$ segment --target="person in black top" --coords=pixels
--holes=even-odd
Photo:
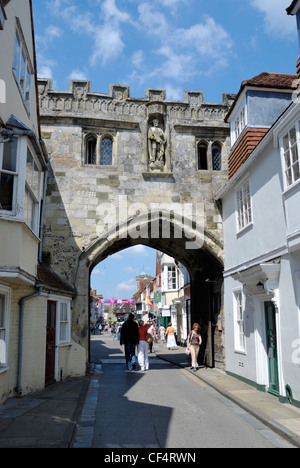
[[[127,369],[131,371],[135,368],[136,358],[136,347],[139,343],[139,337],[138,324],[134,321],[135,317],[134,314],[130,313],[127,320],[122,327],[120,341],[121,346],[124,345],[125,349],[125,356]]]

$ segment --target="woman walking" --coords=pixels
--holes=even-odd
[[[199,324],[198,323],[194,323],[191,331],[188,336],[187,345],[187,349],[190,350],[191,355],[192,367],[193,371],[196,373],[198,365],[198,361],[197,363],[200,347],[202,343],[201,333],[200,335],[201,328]]]
[[[167,345],[168,349],[174,349],[174,347],[177,347],[177,342],[176,344],[175,336],[176,332],[171,322],[168,325],[166,333],[167,341]]]
[[[139,342],[137,350],[138,356],[138,362],[140,366],[142,371],[148,370],[149,368],[149,362],[148,353],[149,345],[147,341],[146,340],[146,334],[151,326],[151,324],[144,325],[144,321],[140,319],[138,323],[139,327]]]

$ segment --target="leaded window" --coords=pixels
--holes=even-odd
[[[107,166],[112,165],[113,155],[113,143],[111,138],[107,137],[102,140],[101,145],[101,159],[100,164],[103,165]]]
[[[221,171],[222,169],[222,152],[221,147],[218,143],[214,143],[212,146],[212,166],[214,171]]]

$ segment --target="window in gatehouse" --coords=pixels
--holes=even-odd
[[[221,147],[219,143],[214,143],[212,146],[212,167],[214,171],[221,171],[222,169],[222,152]]]
[[[89,135],[86,139],[85,158],[85,164],[96,164],[96,156],[97,140],[93,135]]]
[[[112,165],[113,157],[113,142],[111,138],[109,137],[104,137],[101,143],[101,153],[100,164],[106,166]]]
[[[205,143],[199,143],[198,148],[198,170],[208,170],[207,148],[207,144]]]

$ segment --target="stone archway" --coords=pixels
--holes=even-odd
[[[215,281],[222,276],[222,229],[221,208],[214,197],[227,181],[228,158],[230,147],[230,130],[224,119],[234,99],[233,95],[223,94],[223,103],[205,103],[203,92],[185,92],[183,102],[167,101],[165,90],[147,89],[144,98],[136,99],[130,98],[130,87],[110,85],[108,94],[93,93],[89,81],[71,81],[69,91],[54,91],[52,80],[39,80],[39,98],[42,135],[51,158],[45,205],[43,257],[58,276],[76,290],[72,311],[72,339],[88,351],[89,319],[88,293],[90,272],[94,265],[113,253],[135,244],[142,243],[170,254],[189,269],[192,282],[192,315],[195,320],[201,319],[207,328],[212,324],[212,296],[217,288]],[[216,140],[222,144],[222,163],[219,170],[213,170],[211,146]],[[205,142],[207,150],[207,166],[204,170],[199,167],[198,154],[198,141]],[[104,136],[110,139],[108,159],[103,158],[101,143]],[[87,154],[86,137],[92,134],[94,139],[92,154]],[[208,361],[213,364],[212,352]]]
[[[216,239],[207,236],[206,231],[197,233],[199,243],[201,238],[201,248],[188,249],[194,231],[186,232],[187,236],[178,236],[183,229],[182,220],[173,219],[170,224],[170,237],[162,237],[163,228],[170,221],[169,216],[160,215],[156,217],[148,216],[129,220],[121,226],[116,226],[105,232],[80,254],[76,278],[77,294],[73,309],[73,332],[75,341],[79,341],[88,350],[89,330],[88,314],[84,312],[89,309],[89,302],[90,274],[96,265],[110,256],[129,247],[140,244],[159,250],[173,257],[186,267],[189,272],[191,280],[191,321],[201,323],[204,342],[203,355],[199,358],[209,366],[213,367],[215,362],[214,332],[217,318],[213,316],[213,294],[221,294],[222,282],[222,250]],[[129,235],[125,236],[129,226],[137,228],[142,232],[150,234],[146,237],[131,238]],[[151,222],[160,223],[160,235],[155,238],[151,237]],[[213,282],[215,290],[211,287]]]

